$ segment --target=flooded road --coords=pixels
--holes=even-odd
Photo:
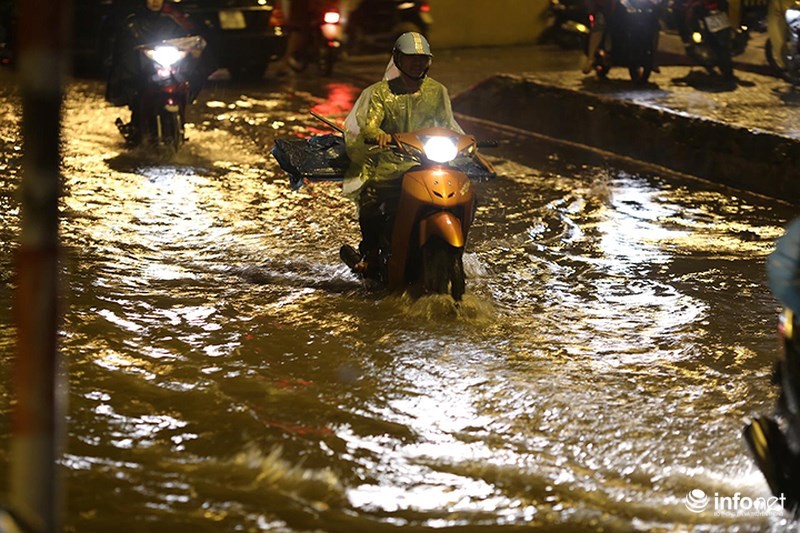
[[[578,163],[555,150],[540,159],[528,140],[517,138],[490,154],[501,177],[475,185],[481,200],[466,256],[467,296],[458,308],[446,297],[407,298],[368,291],[337,259],[340,243],[358,241],[355,212],[335,183],[316,183],[294,192],[268,153],[274,137],[315,132],[307,107],[340,119],[358,92],[343,82],[288,97],[276,87],[211,86],[190,114],[189,141],[175,160],[164,163],[124,149],[113,123],[120,111],[103,104],[101,84],[79,81],[69,87],[64,120],[63,272],[65,289],[61,348],[69,371],[69,435],[64,462],[68,531],[109,531],[123,523],[126,531],[380,531],[463,526],[463,531],[516,531],[533,526],[562,531],[782,530],[787,525],[781,512],[742,516],[690,511],[683,500],[693,488],[721,496],[768,497],[768,487],[746,452],[739,430],[748,414],[769,411],[776,395],[768,380],[778,345],[775,330],[777,305],[765,286],[764,261],[794,210],[777,202],[675,177]],[[12,254],[18,228],[19,102],[6,93],[3,99],[0,249],[3,274],[0,345],[0,375],[8,381],[13,349],[10,309]],[[2,393],[0,475],[7,478],[10,400],[7,386]]]

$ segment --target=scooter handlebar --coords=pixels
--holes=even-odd
[[[491,140],[486,140],[476,141],[476,148],[495,148],[499,146],[499,141],[489,139]],[[378,146],[378,143],[376,139],[364,139],[364,144],[368,145]],[[397,144],[395,139],[392,139],[388,146],[396,146]]]

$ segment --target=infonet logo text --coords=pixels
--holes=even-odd
[[[762,497],[754,498],[743,496],[738,491],[732,496],[721,496],[715,492],[712,499],[702,489],[693,489],[686,496],[684,502],[688,510],[694,513],[701,513],[709,510],[719,515],[766,515],[776,513],[783,513],[786,498],[783,494],[779,497]]]

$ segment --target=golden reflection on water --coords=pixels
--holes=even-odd
[[[482,199],[467,253],[468,293],[460,306],[443,297],[390,296],[368,290],[336,259],[339,244],[358,240],[354,207],[339,196],[337,184],[314,184],[294,193],[267,154],[273,135],[306,135],[317,127],[305,113],[307,106],[340,120],[357,92],[349,85],[333,83],[327,99],[296,91],[291,100],[267,90],[223,90],[198,107],[189,141],[175,161],[157,161],[123,150],[112,126],[118,110],[99,105],[89,86],[78,86],[69,97],[66,131],[63,239],[68,249],[69,301],[62,340],[71,370],[70,452],[65,459],[71,501],[68,522],[79,531],[108,530],[124,516],[135,526],[184,524],[187,528],[372,530],[388,524],[421,526],[558,527],[567,530],[762,530],[781,526],[779,516],[737,520],[689,513],[681,501],[690,489],[759,495],[767,490],[738,438],[743,417],[772,400],[768,376],[774,350],[771,302],[758,275],[788,213],[770,202],[618,171],[576,167],[553,174],[507,161],[499,179],[475,185]],[[1,215],[7,228],[17,224],[13,208]]]

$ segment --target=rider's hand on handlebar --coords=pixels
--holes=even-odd
[[[393,141],[392,135],[384,133],[378,133],[376,137],[376,142],[380,148],[384,148],[391,144]]]

